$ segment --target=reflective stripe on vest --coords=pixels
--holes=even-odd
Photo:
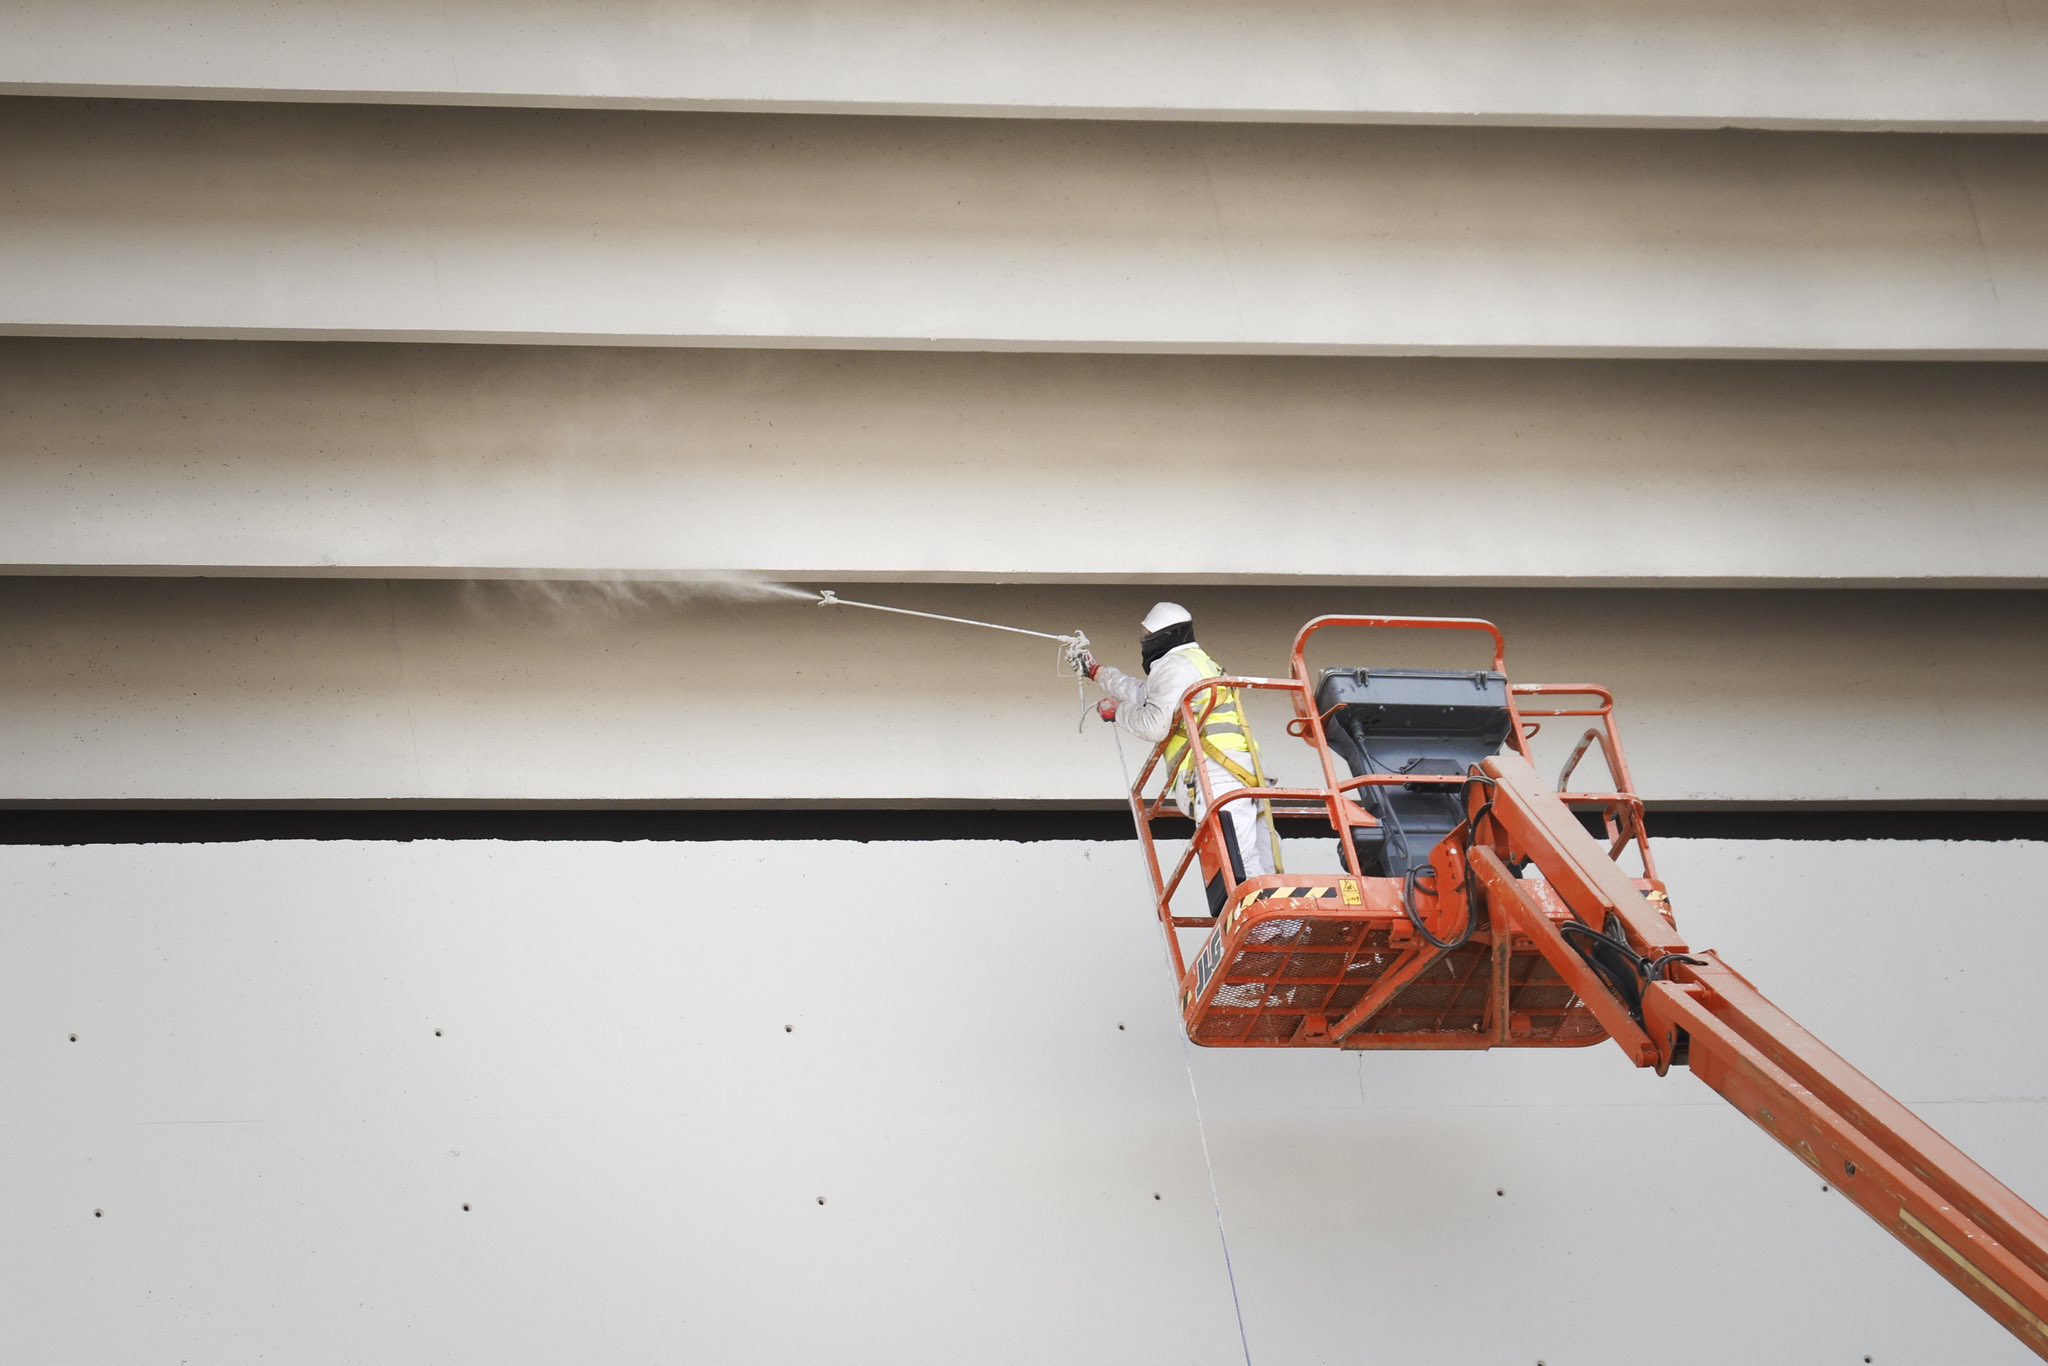
[[[1244,721],[1238,689],[1211,689],[1189,703],[1189,708],[1201,723],[1201,747],[1205,756],[1247,787],[1259,786],[1253,772],[1244,764],[1227,756],[1251,753],[1251,743]],[[1198,786],[1191,766],[1187,765],[1188,742],[1184,727],[1178,726],[1168,740],[1164,757],[1168,767],[1168,784],[1181,779],[1192,790]],[[1204,679],[1220,678],[1225,670],[1197,644],[1186,649],[1187,657],[1196,664]],[[1203,711],[1213,700],[1214,706],[1203,720]]]

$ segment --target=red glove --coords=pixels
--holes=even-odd
[[[1115,722],[1118,711],[1118,703],[1116,699],[1107,697],[1100,700],[1096,707],[1097,714],[1104,722]]]

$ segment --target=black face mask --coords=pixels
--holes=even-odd
[[[1140,641],[1141,657],[1144,669],[1148,674],[1158,660],[1173,649],[1194,642],[1194,631],[1192,621],[1187,621],[1174,624],[1142,637]]]

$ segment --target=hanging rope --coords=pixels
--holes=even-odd
[[[1176,1010],[1174,1015],[1175,1031],[1178,1036],[1197,1126],[1198,1138],[1210,1187],[1212,1206],[1239,1335],[1241,1352],[1246,1366],[1252,1366],[1247,1330],[1212,1156],[1193,1065],[1193,1047]],[[1118,728],[1111,726],[1110,730],[1127,794],[1132,793],[1133,780]],[[1172,975],[1172,958],[1162,942],[1169,981]],[[1138,820],[1137,804],[1133,798],[1132,807],[1134,826]],[[1143,832],[1140,827],[1138,833],[1142,841]]]

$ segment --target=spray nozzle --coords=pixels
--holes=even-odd
[[[821,590],[818,595],[818,601],[816,605],[823,607],[842,605],[835,592],[831,590]]]

